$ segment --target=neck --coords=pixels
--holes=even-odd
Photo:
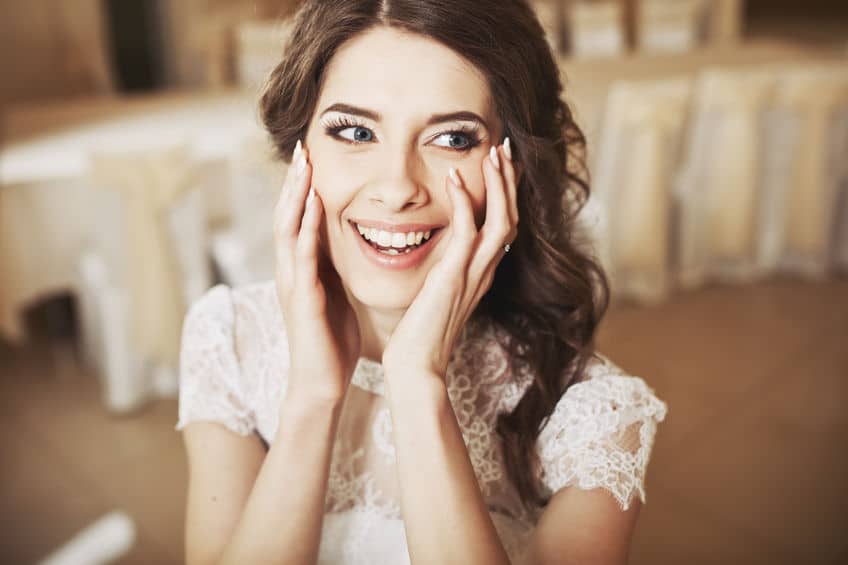
[[[361,339],[361,356],[377,362],[381,362],[383,353],[391,335],[405,312],[405,309],[381,309],[368,306],[359,301],[346,289],[348,299],[356,315]]]

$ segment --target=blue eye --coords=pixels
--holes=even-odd
[[[439,135],[434,142],[436,145],[453,149],[461,150],[471,148],[473,141],[466,135],[459,132],[449,132]],[[446,140],[447,144],[437,143],[437,142],[442,139]]]
[[[365,143],[372,141],[374,137],[373,132],[367,128],[359,126],[353,127],[346,127],[338,131],[337,134],[341,137],[352,142]],[[346,132],[353,132],[349,134]]]

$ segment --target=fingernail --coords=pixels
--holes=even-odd
[[[458,187],[460,186],[460,181],[457,174],[456,170],[454,167],[450,167],[449,171],[449,175],[453,183]]]
[[[298,158],[299,157],[302,150],[302,144],[299,138],[294,149],[293,158],[296,162]]]
[[[511,161],[512,159],[512,155],[510,142],[510,138],[506,137],[504,140],[503,144],[504,148],[504,152],[507,158]]]
[[[314,187],[310,187],[310,189],[306,200],[306,204],[307,208],[311,205],[315,195]]]
[[[497,152],[497,150],[495,146],[491,146],[490,153],[490,159],[496,169],[500,168],[499,158]]]
[[[302,175],[305,170],[306,166],[306,159],[301,150],[301,152],[297,159],[296,170],[298,175]]]

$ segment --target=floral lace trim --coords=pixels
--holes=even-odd
[[[392,422],[389,408],[383,408],[378,413],[372,428],[372,437],[377,448],[384,457],[386,463],[391,464],[395,463],[396,459],[396,450],[392,438]]]
[[[399,518],[401,513],[399,504],[387,497],[379,487],[371,471],[357,471],[357,463],[364,458],[365,452],[361,447],[352,452],[342,441],[337,441],[333,448],[332,458],[328,480],[327,493],[325,501],[325,512],[341,512],[353,509],[362,509],[375,512],[384,517]]]
[[[644,478],[654,439],[657,423],[665,419],[667,406],[656,397],[643,380],[637,377],[606,375],[573,385],[560,401],[538,439],[537,447],[542,465],[542,482],[552,493],[572,484],[582,489],[604,488],[613,494],[624,511],[628,508],[633,497],[638,495],[645,502]]]
[[[360,357],[351,379],[351,383],[364,390],[375,394],[384,395],[385,391],[384,384],[384,376],[383,369],[381,364],[364,357]]]

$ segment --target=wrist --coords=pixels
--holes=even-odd
[[[388,398],[400,401],[410,400],[419,405],[423,402],[440,402],[447,397],[447,388],[444,377],[433,371],[416,369],[401,371],[395,371],[384,368],[386,394]]]
[[[340,411],[344,401],[344,392],[333,389],[322,389],[314,387],[305,387],[290,383],[281,402],[281,410],[298,416],[316,413],[337,415]]]

